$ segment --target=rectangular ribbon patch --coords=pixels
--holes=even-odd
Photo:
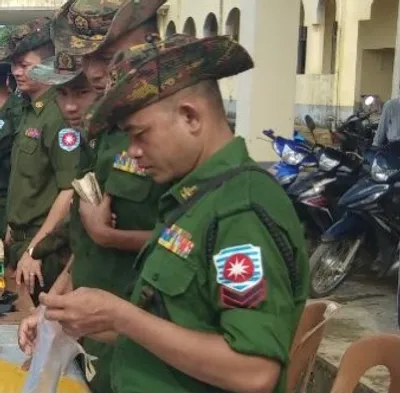
[[[139,166],[136,160],[129,157],[126,151],[124,151],[121,153],[116,155],[114,159],[113,167],[116,169],[126,172],[139,175],[140,176],[146,176],[146,173],[144,169]]]
[[[41,134],[41,131],[35,128],[27,128],[25,132],[25,136],[32,139],[39,139]]]
[[[169,228],[164,229],[159,238],[158,243],[168,250],[177,255],[185,259],[189,256],[194,246],[194,244],[191,238],[191,234],[185,231],[174,224]]]

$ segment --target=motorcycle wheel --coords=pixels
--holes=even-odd
[[[353,266],[358,251],[363,242],[363,235],[355,239],[347,239],[338,241],[331,243],[324,243],[319,245],[313,254],[310,259],[311,283],[311,298],[317,298],[325,297],[334,291],[347,277],[350,273]]]

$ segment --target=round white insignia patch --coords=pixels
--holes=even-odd
[[[76,149],[80,144],[80,133],[71,128],[66,128],[68,129],[63,129],[59,131],[58,135],[58,139],[60,148],[68,152],[70,152]]]
[[[0,129],[2,129],[5,123],[4,120],[0,119]]]

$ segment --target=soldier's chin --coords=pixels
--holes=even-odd
[[[170,180],[168,174],[164,172],[156,170],[154,167],[150,167],[152,168],[146,168],[146,174],[152,178],[155,183],[160,184],[168,183]]]

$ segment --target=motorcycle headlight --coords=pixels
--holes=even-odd
[[[374,159],[371,170],[371,175],[373,179],[374,180],[378,182],[385,182],[394,174],[399,170],[395,169],[390,169],[381,167],[378,163],[376,159]]]
[[[332,170],[338,166],[339,164],[340,166],[340,161],[329,157],[324,153],[320,156],[319,163],[319,168],[324,171],[328,171]]]
[[[282,152],[282,158],[284,162],[290,165],[296,165],[300,164],[305,158],[307,156],[303,153],[296,152],[287,145],[285,145]]]

